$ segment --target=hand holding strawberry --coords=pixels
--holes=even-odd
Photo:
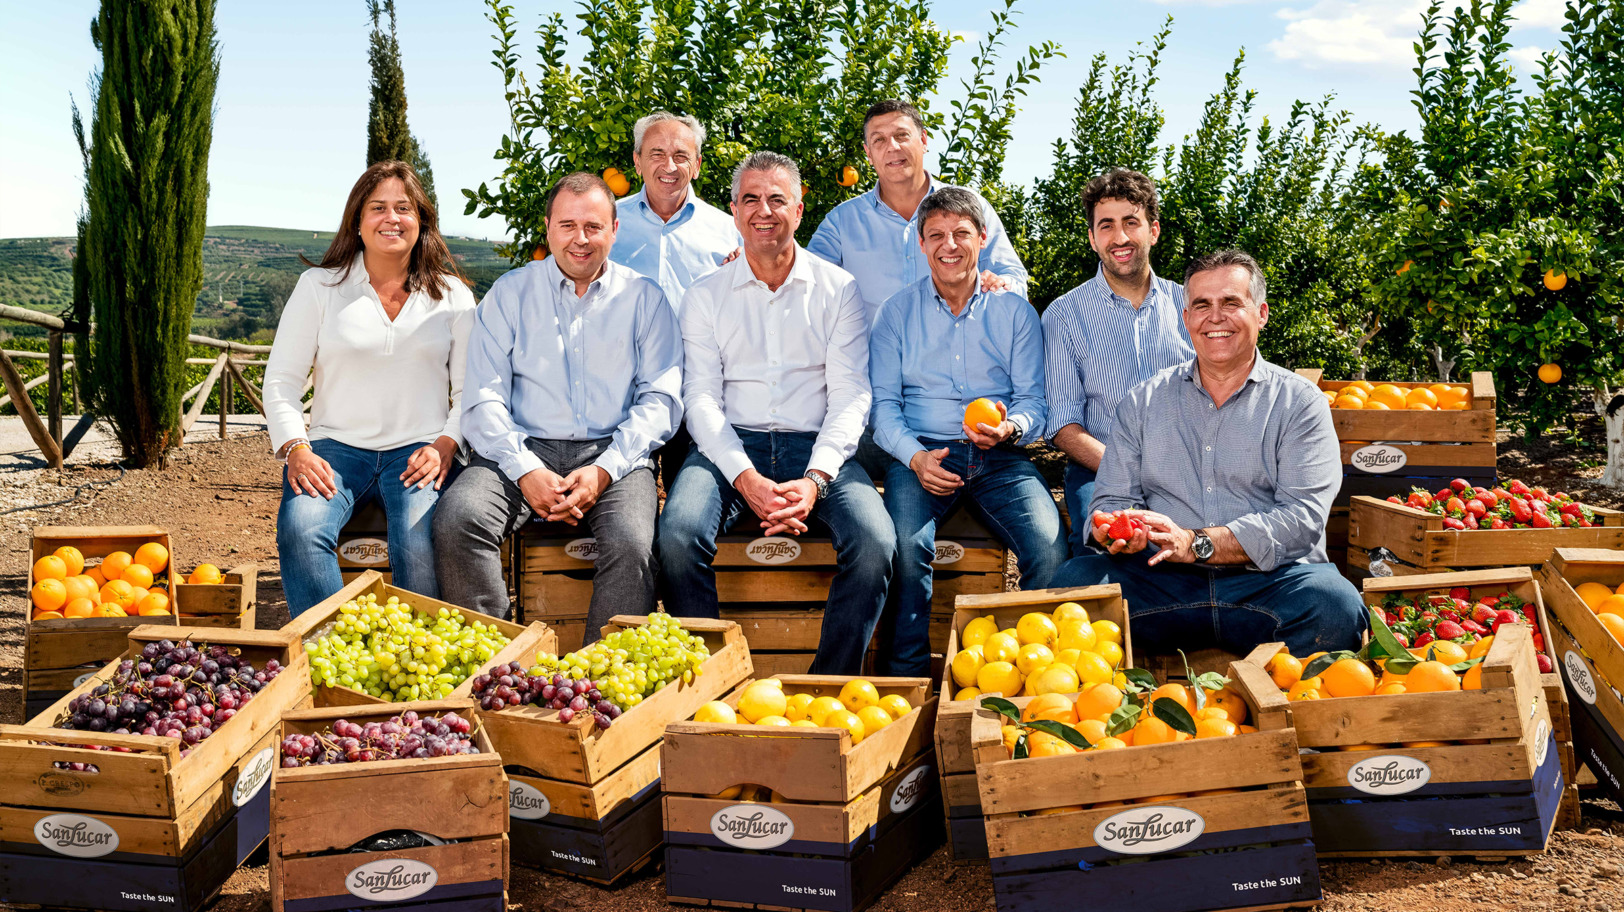
[[[1095,539],[1099,544],[1107,546],[1111,554],[1124,553],[1135,553],[1143,549],[1148,543],[1148,536],[1145,524],[1131,510],[1107,512],[1096,511],[1092,518]]]

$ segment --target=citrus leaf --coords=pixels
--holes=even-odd
[[[1179,703],[1169,698],[1164,697],[1155,700],[1152,709],[1153,715],[1176,730],[1194,736],[1197,732],[1194,720],[1188,711]]]
[[[1154,675],[1146,669],[1132,668],[1123,671],[1127,685],[1127,692],[1136,693],[1154,690],[1157,685]]]
[[[1010,701],[1001,697],[988,696],[983,698],[980,704],[981,708],[991,710],[1003,715],[1017,723],[1020,723],[1020,710]]]
[[[1410,655],[1398,641],[1378,610],[1371,608],[1369,612],[1369,616],[1373,643],[1381,649],[1381,655],[1391,657],[1401,657]],[[1372,649],[1372,656],[1376,651]]]
[[[1406,675],[1420,662],[1414,656],[1406,653],[1405,655],[1389,657],[1384,664],[1383,669],[1396,675]]]
[[[1090,749],[1093,745],[1077,730],[1069,726],[1054,720],[1036,720],[1026,724],[1026,727],[1047,733],[1053,736],[1058,737],[1080,750]]]
[[[1465,660],[1448,667],[1457,672],[1464,672],[1470,669],[1470,668],[1483,662],[1486,656],[1478,656],[1480,657]]]
[[[1316,658],[1304,667],[1301,677],[1305,679],[1315,677],[1340,660],[1354,657],[1354,653],[1344,650],[1333,653],[1329,653]]]
[[[1137,723],[1142,711],[1139,706],[1130,703],[1126,703],[1112,712],[1107,723],[1107,734],[1114,737],[1133,728]]]

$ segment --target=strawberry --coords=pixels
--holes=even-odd
[[[1445,516],[1442,523],[1445,529],[1458,530],[1466,530],[1466,525],[1462,519],[1452,516]]]
[[[1566,527],[1574,528],[1579,526],[1580,517],[1569,514],[1559,514],[1562,518],[1561,523]]]
[[[1463,630],[1473,635],[1480,636],[1487,634],[1490,630],[1477,620],[1464,620],[1460,624]],[[1492,623],[1492,612],[1490,620]]]
[[[1110,523],[1108,534],[1112,539],[1124,541],[1132,540],[1137,529],[1141,527],[1139,523],[1125,514],[1120,514]]]
[[[1559,509],[1560,513],[1577,517],[1582,517],[1583,513],[1581,505],[1575,502],[1569,502],[1562,505]]]
[[[1481,518],[1487,514],[1488,508],[1481,499],[1475,497],[1465,502],[1465,508],[1467,512],[1475,517]]]
[[[1536,500],[1547,501],[1551,500],[1551,496],[1543,487],[1537,487],[1530,490],[1530,496]]]
[[[1553,527],[1553,523],[1549,515],[1541,511],[1533,513],[1530,523],[1534,528],[1544,529]]]
[[[1496,487],[1491,492],[1498,500],[1503,501],[1509,500],[1512,496],[1511,493],[1502,487]]]
[[[1481,624],[1486,623],[1491,623],[1497,613],[1493,607],[1483,603],[1479,602],[1474,608],[1471,615],[1471,619]]]
[[[1454,587],[1449,590],[1449,597],[1456,600],[1469,600],[1471,597],[1470,589],[1466,587]]]
[[[1433,632],[1424,632],[1418,635],[1413,643],[1408,645],[1419,648],[1427,645],[1433,642],[1436,638]]]
[[[1114,514],[1108,514],[1102,511],[1096,511],[1092,517],[1092,523],[1096,528],[1109,526],[1113,520]]]
[[[1482,525],[1477,517],[1469,513],[1461,518],[1465,526],[1468,530],[1478,529]]]
[[[1497,612],[1496,621],[1496,625],[1503,623],[1519,623],[1522,619],[1520,615],[1515,611],[1508,609],[1502,609]]]
[[[1461,493],[1471,488],[1470,483],[1464,479],[1457,478],[1450,481],[1450,488],[1457,494]]]
[[[1527,502],[1519,497],[1509,500],[1510,513],[1513,521],[1519,523],[1527,523],[1531,521],[1534,512]]]
[[[1553,500],[1558,501],[1570,501],[1574,500],[1571,495],[1565,492],[1557,492],[1552,495]]]
[[[1406,501],[1406,505],[1412,508],[1425,510],[1431,503],[1430,495],[1420,491],[1410,493]]]
[[[1435,498],[1440,503],[1448,501],[1453,495],[1451,489],[1445,488],[1438,491]]]
[[[1510,525],[1506,523],[1503,519],[1498,516],[1492,518],[1489,528],[1497,530],[1510,528]]]
[[[1459,622],[1461,618],[1460,614],[1453,610],[1446,610],[1441,613],[1440,617],[1444,620],[1452,622]]]
[[[1499,503],[1500,499],[1495,493],[1483,489],[1479,489],[1478,494],[1478,499],[1482,501],[1485,506],[1488,510],[1493,511]]]
[[[1509,484],[1508,488],[1512,494],[1518,495],[1520,497],[1524,497],[1530,494],[1530,490],[1528,486],[1519,480],[1512,480]]]
[[[1433,632],[1437,639],[1446,640],[1452,640],[1465,634],[1462,625],[1454,620],[1443,620],[1435,627]]]
[[[1465,502],[1458,497],[1451,496],[1446,500],[1445,509],[1447,513],[1452,515],[1465,512]]]
[[[1536,656],[1540,674],[1549,674],[1554,672],[1554,666],[1550,657],[1542,653]]]
[[[1506,597],[1504,593],[1500,596],[1496,596],[1486,597],[1479,600],[1481,604],[1485,605],[1492,608],[1496,608],[1501,600]]]
[[[1397,504],[1403,505],[1403,501],[1396,495],[1393,495],[1386,498],[1387,501],[1392,503]]]
[[[1409,648],[1411,644],[1410,644],[1408,636],[1402,633],[1394,631],[1394,635],[1396,640],[1405,648]]]

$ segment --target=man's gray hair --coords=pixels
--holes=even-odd
[[[790,157],[770,151],[757,151],[749,154],[737,165],[733,172],[731,186],[731,197],[736,202],[739,198],[740,187],[743,175],[750,172],[761,172],[779,170],[785,171],[792,181],[794,197],[800,199],[802,181],[797,163]]]
[[[985,232],[984,215],[979,198],[971,191],[958,187],[945,187],[927,195],[920,204],[917,213],[918,225],[922,228],[931,215],[942,213],[964,217],[970,220],[978,232]]]
[[[646,132],[653,125],[665,122],[676,122],[688,127],[695,139],[696,153],[702,149],[706,136],[705,127],[692,115],[678,115],[662,110],[657,110],[637,120],[633,126],[634,142],[634,152],[640,153]]]
[[[1247,270],[1250,276],[1249,293],[1254,306],[1261,308],[1266,299],[1266,281],[1263,271],[1258,263],[1250,254],[1238,249],[1227,249],[1206,254],[1192,259],[1186,267],[1184,283],[1187,287],[1191,277],[1198,273],[1238,266]]]

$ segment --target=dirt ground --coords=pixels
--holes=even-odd
[[[168,529],[183,567],[206,561],[227,568],[251,561],[259,565],[259,626],[274,629],[288,620],[277,567],[274,531],[280,480],[263,434],[224,441],[188,444],[164,470],[119,472],[114,466],[71,466],[59,477],[43,471],[14,472],[0,478],[0,511],[66,498],[79,486],[97,482],[69,505],[0,514],[0,606],[0,721],[21,722],[22,650],[29,532],[37,525],[154,524]],[[1584,801],[1584,818],[1578,830],[1557,834],[1547,855],[1498,863],[1428,859],[1415,861],[1326,863],[1321,867],[1327,910],[1373,912],[1540,912],[1544,910],[1624,911],[1624,810],[1596,796]],[[510,890],[511,908],[542,912],[644,912],[680,908],[665,903],[662,877],[655,868],[611,891],[515,866]],[[941,848],[891,888],[873,908],[887,912],[994,909],[990,879],[986,867],[952,867]],[[1624,493],[1599,488],[1596,446],[1549,441],[1527,448],[1502,434],[1500,474],[1565,488],[1586,501],[1614,507],[1624,506]],[[262,863],[243,868],[231,879],[214,908],[224,912],[269,910],[267,867]]]

